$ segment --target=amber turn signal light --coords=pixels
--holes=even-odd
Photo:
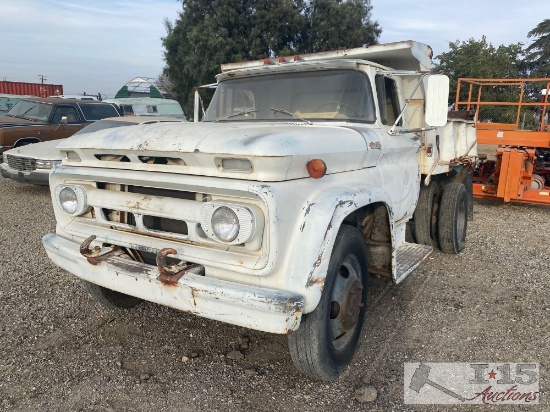
[[[322,178],[326,173],[326,169],[327,171],[326,165],[324,161],[320,159],[312,159],[314,160],[310,160],[307,164],[307,169],[309,174],[312,178],[317,179]]]

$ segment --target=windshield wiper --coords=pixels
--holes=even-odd
[[[34,105],[29,108],[22,113],[20,114],[13,114],[8,116],[10,116],[27,120],[36,121],[36,119],[34,119],[26,117],[25,116],[28,112],[36,107],[36,105]]]
[[[284,109],[270,108],[270,110],[272,110],[276,113],[283,113],[289,115],[294,118],[296,118],[310,125],[314,124],[310,121],[306,119],[300,117],[296,115],[296,114]]]
[[[22,115],[9,115],[16,118],[17,118],[33,121],[34,121],[36,120],[31,118],[25,117]]]
[[[227,116],[219,119],[214,120],[216,121],[225,120],[231,118],[246,115],[259,111],[256,109],[252,109],[254,110],[244,110]]]
[[[24,116],[25,115],[30,111],[36,107],[36,105],[35,105],[33,106],[32,106],[21,114],[21,116]]]

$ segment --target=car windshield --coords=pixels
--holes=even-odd
[[[261,120],[278,121],[288,121],[293,119],[305,121],[316,120],[327,120],[375,122],[375,115],[373,98],[368,77],[364,72],[350,70],[326,70],[316,71],[283,73],[225,80],[219,83],[205,116],[204,121],[256,121]]]
[[[34,101],[29,101],[21,100],[15,104],[8,113],[7,115],[10,116],[28,119],[38,121],[46,121],[49,119],[53,109],[53,105],[48,104]]]
[[[106,104],[92,103],[80,103],[78,104],[81,109],[83,114],[86,121],[94,121],[99,120],[110,117],[116,117],[120,115],[113,105],[105,103]]]

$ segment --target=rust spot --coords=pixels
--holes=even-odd
[[[109,250],[102,252],[100,247],[97,246],[92,250],[89,249],[90,244],[97,238],[93,235],[84,240],[80,247],[80,254],[85,257],[89,263],[93,265],[97,265],[108,258],[112,256],[117,256],[125,254],[118,246],[111,245]]]
[[[196,292],[194,288],[191,288],[192,297],[193,299],[193,304],[195,308],[196,306]]]
[[[325,279],[318,278],[314,278],[312,274],[310,274],[310,278],[309,276],[307,283],[306,281],[306,287],[309,288],[315,285],[322,286],[324,285]]]
[[[90,245],[92,241],[96,239],[96,235],[93,235],[84,240],[80,247],[80,251],[81,255],[86,256],[86,254],[91,254],[92,252],[89,248]],[[94,251],[98,251],[100,250],[99,246],[94,247]]]
[[[322,247],[318,255],[317,259],[314,263],[305,286],[308,288],[314,285],[318,285],[323,286],[325,279],[318,279],[313,277],[313,273],[317,267],[319,267],[322,261],[322,257],[323,257],[326,246],[326,240],[329,232],[332,228],[334,217],[337,209],[346,205],[351,206],[355,204],[352,200],[340,200],[336,205],[331,219],[328,224],[323,238]]]
[[[166,257],[169,255],[173,255],[178,254],[176,250],[172,248],[162,248],[158,253],[156,257],[156,263],[160,274],[158,280],[162,283],[172,286],[176,285],[180,278],[185,275],[188,271],[188,267],[186,263],[178,264],[166,265]]]

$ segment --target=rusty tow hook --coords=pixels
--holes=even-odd
[[[176,264],[166,265],[166,257],[169,255],[176,255],[177,251],[172,248],[163,248],[157,253],[156,258],[156,263],[160,274],[158,278],[159,281],[167,285],[173,285],[177,284],[178,280],[188,272],[190,267],[186,263],[182,262]]]
[[[113,256],[118,256],[124,253],[119,247],[115,245],[111,245],[108,251],[101,252],[101,247],[95,246],[93,250],[89,249],[90,244],[96,239],[96,235],[92,235],[83,242],[80,247],[80,254],[85,257],[90,264],[95,265],[100,263],[107,258]]]

